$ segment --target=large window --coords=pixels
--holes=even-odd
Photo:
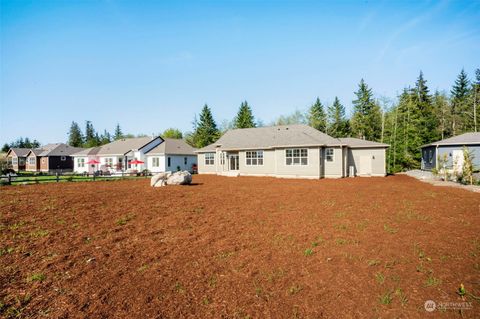
[[[113,165],[113,158],[105,158],[105,165],[108,167],[112,167]]]
[[[28,160],[29,165],[34,165],[36,164],[36,160],[35,157],[29,157]]]
[[[214,165],[214,163],[215,153],[205,153],[205,165]]]
[[[77,165],[80,169],[81,168],[85,167],[85,159],[83,158],[78,158],[77,161]]]
[[[159,157],[155,157],[153,158],[152,159],[152,167],[159,167],[160,165],[160,161]]]
[[[263,165],[263,151],[247,151],[246,154],[246,165],[249,166]]]
[[[12,159],[12,163],[13,165],[17,165],[18,163],[18,158],[17,157],[13,157]]]
[[[286,165],[308,165],[308,149],[286,149]]]
[[[334,149],[332,148],[327,148],[326,151],[326,158],[327,162],[333,162],[334,158]]]

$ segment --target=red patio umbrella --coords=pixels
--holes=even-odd
[[[88,164],[90,165],[91,164],[100,164],[100,161],[98,161],[94,159],[91,160],[89,160],[89,161],[85,163]]]
[[[144,162],[139,160],[138,160],[134,159],[136,160],[130,161],[130,164],[136,164],[134,165],[139,164],[144,164]]]

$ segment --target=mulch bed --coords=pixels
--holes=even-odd
[[[446,317],[480,317],[480,303],[471,296],[480,296],[480,194],[449,187],[435,187],[406,176],[328,180],[294,180],[252,177],[232,178],[200,175],[194,177],[194,185],[151,188],[148,180],[47,184],[4,187],[0,189],[0,316],[9,317],[96,318],[288,318],[401,317],[405,318]],[[440,302],[470,302],[473,309],[425,312],[425,300]],[[468,294],[463,298],[456,293],[462,282]]]

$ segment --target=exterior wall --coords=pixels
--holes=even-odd
[[[436,167],[437,156],[436,151],[436,147],[434,146],[428,146],[430,147],[426,147],[421,150],[422,154],[421,163],[421,169],[426,170],[431,170]]]
[[[44,157],[40,157],[40,170],[43,172],[69,172],[73,171],[74,164],[73,162],[73,158],[70,156],[65,156],[65,160],[61,160],[62,156],[48,156]]]
[[[179,167],[181,171],[182,170],[186,170],[190,172],[192,171],[192,166],[193,164],[197,164],[197,156],[187,155],[176,155],[166,154],[164,157],[164,163],[166,171],[177,171]],[[168,166],[168,158],[170,158],[170,166]],[[187,164],[185,164],[185,158],[187,158]]]
[[[99,156],[100,165],[99,163],[98,165],[98,169],[104,172],[108,171],[113,172],[117,170],[117,165],[122,164],[124,168],[125,166],[125,160],[123,155],[113,155],[109,156],[105,155],[106,156]],[[106,160],[108,158],[112,158],[112,165],[111,167],[107,167]]]
[[[163,155],[148,155],[146,161],[147,166],[149,171],[153,173],[165,172],[165,167],[166,163],[165,156]],[[159,167],[153,167],[153,159],[155,158],[159,158]]]
[[[38,157],[37,160],[40,164],[40,171],[44,172],[48,172],[49,168],[49,164],[48,157]]]
[[[32,154],[31,155],[27,157],[26,164],[26,171],[30,171],[35,172],[40,170],[40,159],[36,156]],[[34,159],[34,163],[32,164],[30,164],[30,158],[32,158]]]
[[[355,174],[358,175],[359,173],[360,157],[365,156],[372,156],[372,172],[371,176],[386,176],[386,161],[385,163],[386,149],[384,148],[360,148],[356,149],[348,149],[348,167],[353,166],[355,170]],[[349,169],[346,170],[349,171]]]
[[[94,173],[94,171],[98,170],[99,166],[99,164],[87,164],[87,162],[91,160],[95,160],[99,161],[98,157],[93,155],[89,155],[91,156],[74,156],[73,159],[73,165],[74,163],[73,171],[79,173]],[[84,163],[84,167],[79,167],[78,164],[78,159],[84,159],[85,165]]]
[[[16,172],[25,170],[26,168],[26,157],[19,157],[13,153],[12,153],[7,156],[7,161],[8,167],[12,168]]]
[[[197,157],[198,159],[198,172],[201,174],[211,174],[223,171],[220,169],[217,170],[217,165],[219,165],[219,157],[217,153],[215,156],[214,165],[205,165],[205,154],[207,153],[199,153]]]
[[[450,169],[453,167],[453,156],[452,152],[455,150],[463,151],[463,146],[439,146],[437,150],[438,150],[438,156],[443,157],[445,153],[447,156],[448,161],[446,166]],[[478,145],[472,145],[468,146],[468,149],[472,152],[474,157],[473,160],[473,165],[475,169],[479,169],[480,167],[480,144]]]
[[[322,177],[329,178],[340,178],[344,176],[343,171],[344,173],[344,152],[343,154],[344,149],[340,147],[329,147],[321,149],[321,155],[324,166],[322,170]],[[326,148],[331,148],[334,150],[333,161],[329,162],[326,158]]]
[[[239,170],[240,174],[245,175],[265,175],[272,176],[276,174],[276,163],[275,150],[263,150],[263,165],[246,165],[246,151],[239,151]],[[227,171],[228,169],[228,162],[227,164]]]
[[[286,165],[286,153],[285,148],[275,149],[276,172],[275,175],[279,177],[294,177],[317,178],[322,178],[321,171],[321,148],[307,148],[308,152],[308,160],[307,165]]]

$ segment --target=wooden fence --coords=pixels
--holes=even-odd
[[[122,172],[121,174],[109,175],[87,174],[63,174],[59,173],[53,174],[44,174],[40,175],[32,174],[23,174],[17,175],[13,174],[1,175],[0,177],[0,181],[2,185],[26,184],[32,184],[53,182],[57,182],[92,181],[107,180],[130,179],[136,179],[147,178],[150,176],[141,175],[137,173],[126,173]]]

